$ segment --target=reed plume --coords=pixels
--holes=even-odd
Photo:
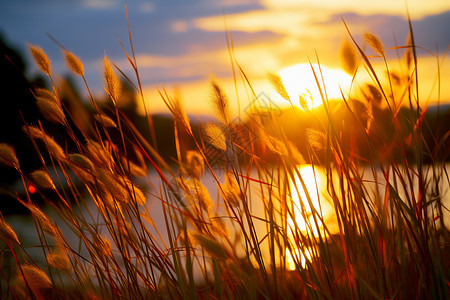
[[[357,59],[356,52],[352,44],[346,39],[343,43],[340,50],[340,57],[342,64],[343,69],[350,75],[352,76],[355,74],[357,67]]]
[[[55,226],[50,220],[46,214],[42,212],[42,210],[35,205],[31,203],[27,203],[26,206],[31,212],[36,219],[38,220],[41,227],[45,232],[54,237],[58,236],[58,231]]]
[[[66,124],[66,118],[62,108],[59,102],[54,101],[45,99],[46,98],[38,97],[36,103],[41,113],[47,120],[52,122],[57,123],[64,125]]]
[[[84,77],[84,67],[80,59],[76,55],[71,52],[67,50],[63,50],[64,56],[65,61],[67,66],[72,72],[81,77]]]
[[[52,179],[48,173],[46,171],[42,170],[36,170],[30,174],[34,182],[39,188],[56,190],[56,188]]]
[[[39,299],[44,299],[43,294],[42,294],[45,290],[52,289],[53,285],[47,274],[40,268],[34,265],[24,264],[20,266],[21,271],[17,270],[17,279],[22,285],[27,284],[35,296]]]
[[[371,33],[365,33],[364,35],[364,39],[377,54],[384,58],[385,56],[385,52],[383,44],[379,38],[373,34]]]
[[[58,159],[59,160],[63,160],[66,158],[64,152],[60,146],[60,145],[55,142],[53,138],[48,135],[40,129],[34,126],[24,126],[23,129],[24,132],[34,139],[39,139],[43,141],[47,147],[48,151],[53,157]]]
[[[226,142],[226,137],[223,130],[222,126],[219,125],[214,123],[207,123],[202,126],[202,131],[204,135],[205,139],[206,142],[210,144],[216,148],[221,150],[226,151],[227,147]]]
[[[51,65],[50,61],[45,53],[41,47],[27,44],[30,51],[34,59],[41,71],[47,75],[47,76],[51,76]]]
[[[204,161],[202,156],[201,155],[198,151],[188,151],[186,154],[186,159],[187,165],[189,168],[189,174],[197,179],[200,179],[203,175],[205,171]]]
[[[278,74],[272,73],[268,73],[268,77],[272,85],[277,93],[286,100],[290,102],[291,101],[289,96],[286,90],[281,78]]]
[[[0,218],[0,239],[1,239],[6,243],[12,243],[20,244],[19,240],[16,233],[15,232],[11,226],[7,223],[5,221],[3,218]]]
[[[13,168],[17,170],[19,170],[20,166],[19,165],[19,161],[17,157],[16,153],[13,147],[10,145],[6,143],[0,143],[0,164],[2,164]]]
[[[47,256],[47,261],[50,267],[61,270],[68,271],[71,269],[71,265],[70,260],[66,252],[63,247],[64,246],[58,245],[55,251],[51,251]]]
[[[216,258],[218,259],[225,260],[229,258],[230,256],[222,244],[215,240],[207,236],[197,232],[190,232],[189,235],[205,250],[211,255]]]
[[[212,89],[212,99],[214,106],[215,111],[218,118],[223,124],[229,124],[230,122],[229,100],[227,96],[223,90],[217,82],[213,79],[212,78],[210,82]]]
[[[104,74],[105,86],[105,90],[114,104],[117,104],[117,102],[120,96],[121,88],[121,83],[120,81],[114,72],[111,66],[111,64],[105,53],[104,60]]]
[[[104,114],[96,114],[94,117],[96,121],[107,128],[117,128],[117,126],[115,122],[108,116]]]

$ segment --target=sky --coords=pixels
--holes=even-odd
[[[127,6],[137,63],[145,92],[145,99],[150,112],[167,111],[158,94],[158,89],[165,89],[180,96],[188,113],[207,114],[211,112],[209,81],[213,76],[229,95],[233,109],[237,109],[238,98],[242,106],[253,97],[241,77],[237,75],[238,89],[234,86],[232,65],[227,47],[226,30],[230,31],[233,41],[235,58],[251,83],[255,94],[263,94],[276,100],[278,95],[271,89],[266,73],[279,73],[286,68],[311,62],[333,69],[340,68],[339,50],[344,40],[350,38],[342,21],[345,21],[356,40],[363,45],[362,35],[367,32],[375,33],[383,42],[391,71],[404,72],[398,61],[403,57],[403,51],[389,48],[405,45],[408,29],[406,4],[410,14],[417,46],[423,47],[419,51],[419,75],[421,79],[421,99],[434,102],[439,98],[450,103],[450,76],[450,62],[444,55],[450,44],[450,0],[407,0],[379,0],[375,1],[357,0],[284,0],[194,0],[190,1],[134,0],[0,0],[0,32],[6,40],[27,55],[27,61],[32,62],[25,43],[40,45],[51,59],[55,75],[63,76],[68,73],[58,46],[49,35],[80,57],[84,64],[88,82],[100,99],[103,92],[102,59],[105,54],[132,78],[133,74],[118,40],[130,51],[128,31],[125,12]],[[383,63],[381,59],[374,57],[370,60],[383,72]],[[439,90],[435,82],[439,65],[441,85]],[[31,67],[30,74],[37,72],[36,67]]]

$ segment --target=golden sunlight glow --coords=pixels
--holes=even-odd
[[[318,237],[318,229],[323,230],[323,224],[319,219],[326,220],[334,213],[331,204],[326,201],[321,201],[320,192],[325,188],[326,176],[323,171],[310,165],[302,165],[297,167],[300,176],[296,176],[290,185],[293,204],[293,211],[288,218],[288,225],[290,228],[291,236],[294,236],[294,232],[298,230],[305,234],[311,234]],[[294,249],[295,260],[304,268],[306,265],[306,259],[311,260],[311,249]],[[295,268],[295,264],[291,252],[286,249],[286,261],[288,268]],[[313,211],[316,212],[316,218],[314,218]]]
[[[300,107],[302,107],[299,102],[299,96],[306,100],[306,105],[310,108],[316,107],[323,103],[321,95],[313,72],[312,66],[319,81],[322,92],[326,92],[326,97],[331,100],[334,99],[342,99],[341,90],[346,97],[350,88],[352,77],[340,69],[332,69],[322,65],[312,64],[299,64],[282,69],[279,73],[286,90],[290,97],[292,102]]]
[[[295,176],[295,180],[290,185],[294,210],[292,217],[287,220],[289,225],[294,231],[297,227],[302,233],[307,233],[311,226],[316,235],[314,220],[312,214],[313,210],[308,200],[307,192],[308,193],[310,201],[314,208],[318,213],[321,210],[318,192],[320,193],[322,186],[324,183],[324,174],[316,168],[315,169],[310,165],[302,165],[298,167],[298,169],[300,176]],[[304,185],[303,187],[300,177],[303,181]]]
[[[302,267],[302,268],[306,268],[306,260],[310,261],[312,258],[311,249],[307,248],[303,249],[305,250],[300,251],[300,249],[295,249],[292,254],[287,248],[286,251],[286,264],[288,269],[291,270],[296,270],[297,268],[296,263]]]

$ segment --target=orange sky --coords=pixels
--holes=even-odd
[[[229,95],[232,108],[236,111],[238,98],[243,109],[253,97],[239,75],[236,92],[225,36],[226,28],[232,33],[235,57],[250,80],[256,94],[266,94],[277,105],[284,104],[268,84],[267,72],[276,73],[293,65],[317,62],[316,52],[322,66],[333,69],[340,68],[339,47],[348,36],[342,21],[343,17],[358,42],[363,45],[362,35],[366,32],[372,32],[383,40],[391,71],[404,72],[397,58],[402,56],[402,51],[388,50],[395,46],[404,44],[408,31],[405,0],[216,0],[165,1],[161,0],[135,0],[127,2],[128,12],[141,81],[145,87],[147,106],[151,112],[167,111],[157,91],[164,86],[168,91],[177,88],[189,113],[208,114],[212,111],[209,102],[210,90],[207,82],[213,75]],[[129,40],[123,0],[22,0],[18,1],[0,1],[0,34],[5,34],[8,40],[30,58],[25,43],[41,45],[52,61],[52,67],[56,75],[66,75],[67,71],[59,47],[48,37],[47,32],[65,47],[79,56],[84,64],[88,82],[100,100],[104,95],[101,63],[105,54],[133,79],[133,73],[116,38],[121,38],[129,52]],[[440,98],[450,104],[450,74],[449,59],[442,60],[450,44],[450,0],[406,0],[413,24],[417,45],[435,53],[439,50],[440,76]],[[435,56],[419,48],[420,99],[435,102],[439,97],[436,82],[438,61]],[[290,76],[289,82],[302,81],[298,88],[299,93],[305,92],[307,79]],[[385,73],[381,58],[371,58],[372,63],[379,68],[380,75]],[[357,84],[363,84],[367,77],[362,66],[357,78]],[[29,73],[37,72],[35,65]],[[83,95],[83,85],[79,83],[80,90]],[[326,85],[331,86],[333,82],[326,81]]]
[[[342,14],[354,36],[363,45],[361,35],[366,32],[372,32],[382,38],[388,36],[385,46],[391,71],[402,72],[397,53],[402,57],[403,52],[389,49],[396,46],[392,37],[396,35],[398,45],[404,45],[408,28],[404,1],[356,1],[352,0],[338,1],[283,1],[267,0],[262,2],[264,9],[217,16],[205,17],[187,21],[180,21],[174,25],[176,30],[185,31],[192,27],[207,31],[224,31],[226,25],[229,31],[250,32],[266,32],[275,33],[277,37],[270,37],[241,45],[235,41],[234,50],[236,58],[250,79],[256,94],[263,92],[273,98],[276,104],[283,105],[287,103],[278,100],[266,77],[267,72],[278,72],[284,68],[300,63],[316,62],[316,51],[322,65],[332,68],[340,68],[339,53],[339,46],[348,36],[342,21],[338,16]],[[192,82],[182,82],[166,85],[167,89],[176,86],[181,95],[187,110],[194,113],[210,113],[208,79],[217,70],[232,69],[225,43],[225,35],[223,47],[212,50],[193,51],[173,59],[167,59],[163,57],[140,56],[140,65],[148,67],[158,65],[170,67],[187,76],[200,73],[204,74],[203,78]],[[438,71],[436,58],[423,51],[419,51],[420,96],[423,102],[427,100],[434,102],[438,99],[437,75]],[[441,13],[450,10],[450,1],[408,1],[408,7],[414,25],[420,26],[420,21],[430,15]],[[228,93],[233,103],[232,108],[237,109],[236,99],[240,98],[242,108],[253,98],[239,77],[237,96],[232,77],[219,76],[218,80]],[[440,49],[440,98],[450,102],[450,86],[442,83],[450,81],[450,64],[448,59],[444,59],[443,54],[447,49],[445,43]],[[147,89],[151,107],[156,110],[163,109],[157,98],[154,85]],[[385,73],[384,64],[380,58],[370,59],[382,75]],[[370,79],[362,66],[357,77],[357,82],[361,84]],[[399,28],[392,28],[391,32],[386,32],[385,27],[395,23]],[[437,49],[427,49],[434,52]]]

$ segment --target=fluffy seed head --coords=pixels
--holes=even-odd
[[[37,106],[41,113],[48,121],[61,124],[63,125],[67,122],[66,121],[65,115],[62,108],[58,102],[53,101],[45,100],[42,98],[37,98]]]
[[[49,76],[51,75],[51,65],[50,61],[45,53],[41,47],[33,45],[28,45],[28,47],[30,51],[33,56],[35,61],[42,72]]]
[[[30,174],[35,184],[39,187],[45,189],[51,189],[55,190],[56,188],[54,184],[52,179],[48,173],[42,170],[37,170]]]
[[[121,88],[121,84],[119,79],[117,77],[112,68],[109,60],[105,54],[104,61],[104,69],[105,89],[108,94],[113,102],[116,103],[120,95]]]
[[[203,176],[205,169],[203,157],[201,156],[199,152],[195,151],[188,151],[186,155],[187,165],[189,166],[190,174],[191,175],[198,179],[199,179]]]
[[[130,195],[136,200],[137,204],[142,205],[144,205],[146,201],[146,198],[144,193],[139,187],[127,180],[125,180],[126,187],[124,188],[128,189],[128,194]]]
[[[365,41],[369,44],[374,51],[382,57],[385,57],[385,53],[383,44],[379,38],[373,34],[369,33],[365,33],[364,36]]]
[[[105,146],[92,140],[88,140],[86,145],[87,149],[87,153],[89,153],[90,158],[95,164],[99,166],[103,165],[108,167],[110,168],[113,161],[113,158],[111,154],[111,150],[114,146],[110,144],[105,142]]]
[[[73,72],[81,77],[85,76],[84,75],[84,67],[80,59],[75,55],[71,52],[63,49],[65,61],[67,65],[68,68]]]
[[[46,273],[41,269],[33,265],[22,265],[21,268],[24,275],[27,283],[33,292],[38,295],[40,294],[40,290],[48,289],[52,289],[52,283]],[[20,271],[18,269],[17,273],[18,279],[21,283],[24,281],[23,277]]]
[[[262,133],[263,143],[273,152],[288,159],[297,164],[304,163],[303,157],[296,147],[292,142],[288,141],[282,141],[276,137],[272,136]]]
[[[194,232],[190,232],[190,235],[202,248],[213,256],[219,259],[225,259],[229,258],[229,255],[225,249],[222,244],[211,238],[200,233]]]
[[[44,231],[52,236],[57,236],[57,231],[55,226],[54,225],[47,216],[47,215],[42,212],[38,207],[33,204],[27,204],[27,208],[29,209],[39,222],[39,223]]]
[[[57,103],[59,102],[54,93],[50,92],[48,89],[38,88],[35,91],[37,100],[38,99],[41,99]]]
[[[6,243],[15,243],[20,244],[20,243],[16,234],[10,225],[7,223],[2,219],[0,219],[0,239],[1,239]]]
[[[56,251],[53,251],[48,254],[47,257],[48,264],[53,268],[67,271],[70,270],[71,266],[69,258],[67,254],[63,248],[59,247],[58,247]]]
[[[227,124],[228,124],[230,120],[229,105],[229,101],[227,96],[223,90],[219,85],[214,79],[211,79],[212,93],[212,97],[217,116],[222,123]]]
[[[286,90],[281,78],[278,74],[270,73],[269,72],[268,77],[272,85],[278,94],[286,100],[290,101],[290,98]]]
[[[124,187],[122,182],[123,178],[116,178],[115,174],[111,173],[109,170],[103,169],[98,169],[97,172],[98,179],[105,189],[110,192],[113,197],[120,202],[124,203],[128,203],[130,200],[131,185],[129,190],[125,187]],[[142,196],[136,192],[136,198]],[[140,198],[135,200],[139,203]]]
[[[117,127],[115,122],[109,117],[106,115],[102,114],[98,114],[94,116],[95,120],[103,126],[107,127],[105,128],[111,127],[115,128]]]
[[[81,154],[75,153],[71,154],[69,154],[69,160],[73,163],[77,165],[77,166],[87,170],[92,171],[95,169],[93,164],[90,159],[85,156]]]
[[[11,145],[4,143],[0,143],[0,164],[3,164],[7,166],[15,168],[17,171],[19,168],[19,162],[14,149]]]
[[[316,151],[320,150],[324,150],[326,148],[327,140],[326,134],[322,131],[310,128],[306,128],[306,136],[309,143],[312,149]]]
[[[224,194],[223,197],[227,204],[233,207],[239,207],[239,206],[241,202],[244,197],[242,193],[238,183],[235,178],[233,178],[231,174],[227,173],[225,177],[225,183],[223,186],[223,190]]]
[[[166,104],[171,112],[175,120],[181,124],[183,124],[182,125],[186,131],[188,133],[192,136],[193,135],[191,126],[190,125],[189,119],[185,111],[181,101],[179,97],[178,96],[171,98],[170,97],[166,95],[163,99]]]
[[[123,165],[124,169],[128,171],[128,166],[129,166],[131,174],[132,175],[136,177],[145,177],[148,173],[147,169],[145,165],[145,164],[141,166],[136,164],[130,160],[124,157],[121,157],[122,167]]]
[[[102,254],[105,257],[111,257],[112,255],[112,251],[111,244],[109,240],[109,239],[102,237],[98,232],[93,238],[94,244],[96,248],[97,246],[98,253]]]
[[[46,145],[49,153],[54,157],[60,160],[64,160],[65,156],[64,152],[60,146],[54,141],[52,137],[49,136],[44,132],[38,128],[34,126],[24,126],[22,130],[32,138],[37,139],[41,139]]]
[[[226,151],[226,138],[224,133],[222,127],[216,124],[212,123],[207,123],[202,127],[205,138],[208,143],[212,145],[216,148],[221,150]]]
[[[340,51],[340,55],[341,61],[343,68],[349,75],[353,76],[356,70],[357,63],[357,59],[355,50],[351,43],[347,40],[345,40],[341,47]]]

